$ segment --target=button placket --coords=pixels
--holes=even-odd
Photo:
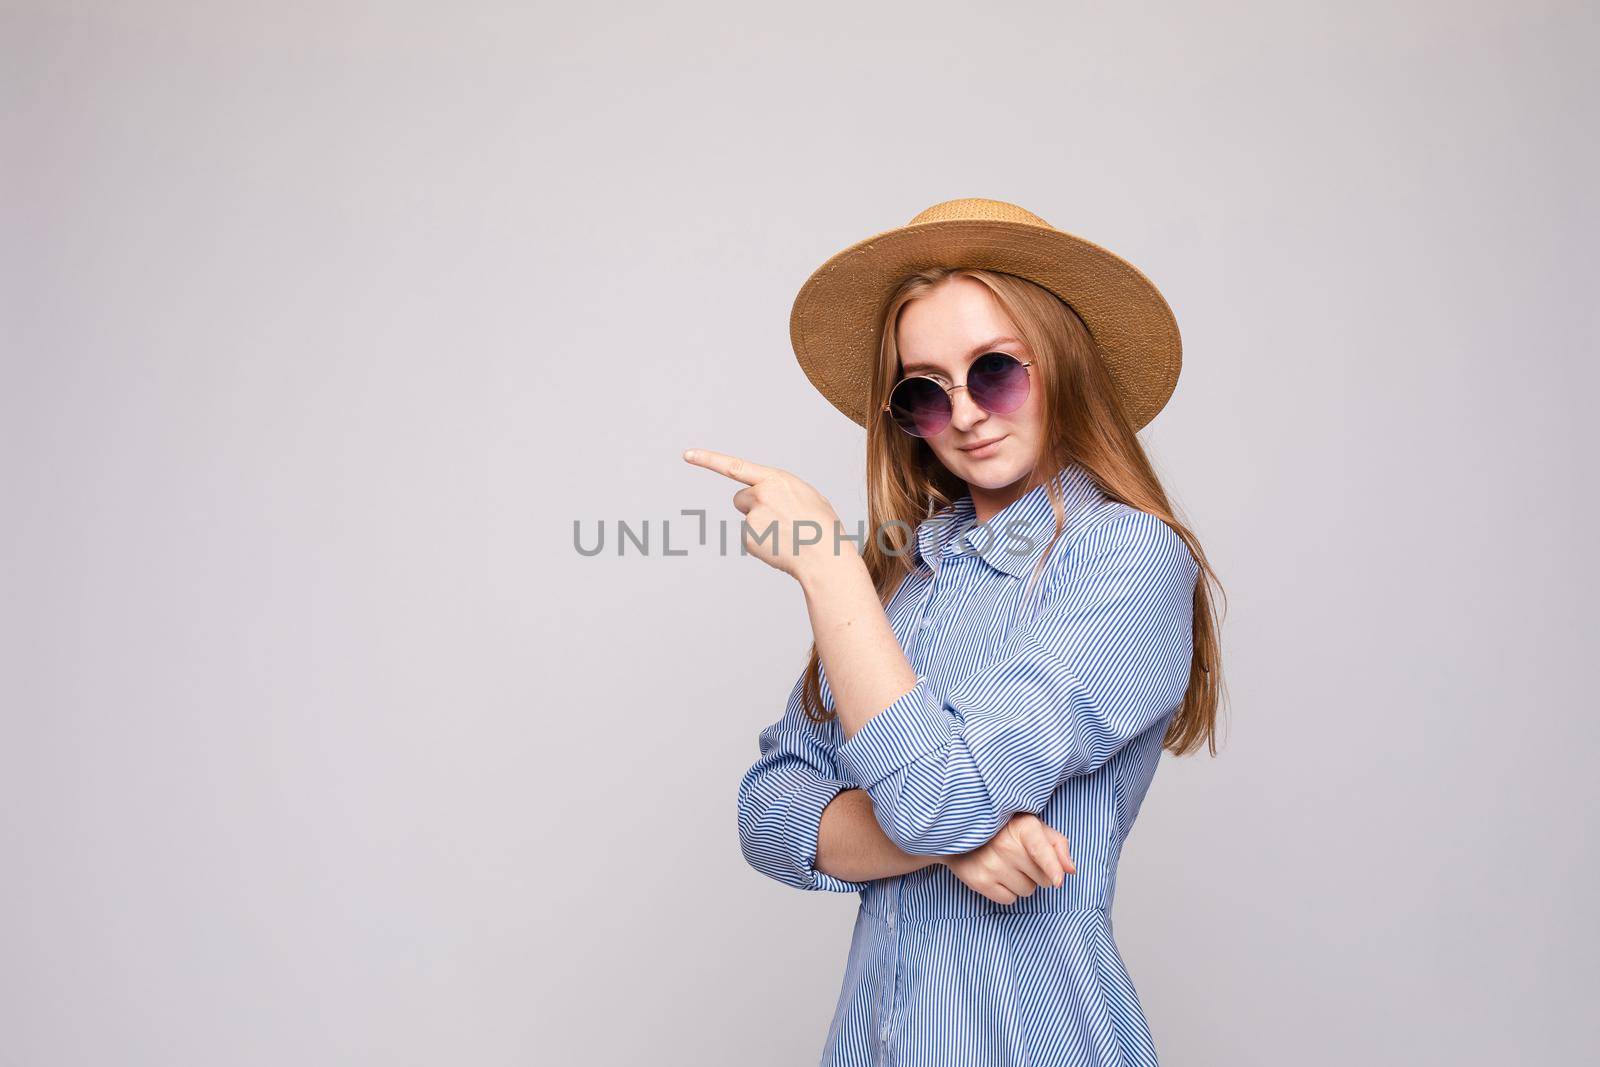
[[[886,923],[891,935],[893,970],[888,987],[884,1020],[880,1033],[885,1045],[884,1051],[887,1058],[891,1053],[888,1041],[893,1028],[895,1002],[898,996],[900,952],[902,929],[897,922],[897,916],[903,912],[904,876],[895,880],[893,897],[888,903],[886,914]]]
[[[921,662],[920,649],[923,633],[932,625],[931,612],[933,603],[938,585],[940,572],[940,568],[933,568],[933,574],[923,595],[919,609],[919,615],[915,628],[915,637],[914,646],[918,652],[917,663]]]
[[[904,876],[896,878],[887,896],[882,920],[888,933],[885,946],[886,965],[889,973],[884,985],[878,1034],[881,1046],[879,1063],[889,1064],[894,1058],[890,1040],[894,1027],[894,1014],[898,991],[900,966],[901,925],[896,918],[903,910]]]

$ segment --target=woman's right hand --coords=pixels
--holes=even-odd
[[[1021,897],[1030,896],[1039,885],[1060,886],[1065,873],[1077,873],[1071,858],[1067,838],[1032,813],[1016,813],[988,843],[967,853],[943,856],[938,859],[965,885],[987,898],[1001,904],[1011,904]]]

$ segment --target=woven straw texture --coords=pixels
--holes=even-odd
[[[865,427],[870,399],[872,366],[879,352],[881,319],[891,293],[907,274],[935,265],[981,267],[1026,278],[1053,292],[1072,307],[1096,339],[1128,417],[1136,430],[1148,424],[1172,396],[1181,368],[1181,341],[1174,314],[1154,284],[1132,265],[1098,245],[1050,226],[1041,218],[1011,203],[981,198],[944,201],[920,213],[905,226],[862,240],[831,257],[801,287],[791,311],[790,332],[795,355],[809,380],[841,413]]]

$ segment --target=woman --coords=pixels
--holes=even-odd
[[[741,850],[754,869],[797,888],[861,894],[841,992],[822,1052],[822,1064],[1156,1064],[1156,1052],[1136,993],[1111,934],[1118,857],[1164,749],[1180,755],[1214,744],[1219,685],[1216,626],[1203,573],[1214,577],[1194,537],[1176,518],[1135,434],[1171,396],[1180,363],[1176,324],[1155,286],[1122,260],[1008,203],[964,199],[934,206],[903,227],[855,244],[817,270],[797,298],[790,331],[806,375],[838,408],[867,428],[869,530],[848,533],[822,495],[793,474],[717,453],[691,449],[684,458],[744,483],[733,503],[746,516],[745,551],[796,578],[806,598],[815,644],[782,718],[759,734],[759,756],[738,787]]]

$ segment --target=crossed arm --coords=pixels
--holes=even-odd
[[[907,873],[941,861],[942,857],[908,854],[889,838],[877,820],[869,794],[841,776],[831,744],[801,710],[802,677],[794,683],[782,718],[761,730],[758,740],[759,756],[740,781],[738,792],[738,829],[743,857],[755,870],[782,883],[799,889],[857,893],[873,880]]]
[[[841,792],[864,789],[884,843],[857,821],[862,808],[846,807],[830,818],[826,864],[837,862],[840,875],[867,874],[896,859],[888,845],[905,854],[904,862],[963,854],[986,843],[1015,812],[1039,813],[1065,778],[1098,772],[1130,739],[1164,721],[1182,699],[1191,669],[1190,622],[1197,567],[1180,538],[1154,515],[1132,511],[1080,537],[1065,563],[1060,592],[1035,622],[1015,635],[993,659],[940,694],[911,669],[870,586],[848,570],[832,571],[806,587],[813,627],[845,739],[835,749],[799,710],[798,681],[783,719],[762,731],[761,757],[740,784],[740,829],[746,858],[756,869],[801,888],[855,891],[866,884],[817,870],[822,818]]]
[[[816,869],[842,881],[864,882],[906,874],[943,861],[944,857],[909,854],[903,850],[886,835],[877,821],[869,794],[865,790],[853,787],[840,792],[825,808],[821,817],[818,838]]]

